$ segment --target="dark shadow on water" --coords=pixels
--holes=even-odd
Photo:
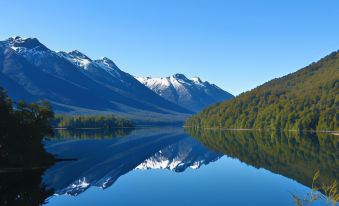
[[[35,129],[20,127],[20,128],[9,130],[5,132],[0,132],[0,153],[1,157],[0,162],[0,205],[3,206],[35,206],[44,204],[48,198],[55,193],[53,187],[46,187],[42,180],[43,175],[48,168],[55,164],[63,164],[60,162],[73,162],[78,160],[71,157],[59,158],[54,156],[46,151],[44,145],[46,142],[64,139],[70,140],[99,139],[107,139],[123,137],[129,134],[133,129],[90,130],[56,130],[53,135],[42,141],[43,137],[40,131]]]
[[[46,169],[54,164],[55,160],[53,156],[45,151],[43,143],[40,141],[44,138],[39,131],[28,128],[22,127],[1,133],[0,137],[0,146],[1,144],[0,153],[1,157],[0,162],[0,206],[33,206],[42,205],[48,197],[54,194],[53,189],[46,189],[42,182],[42,175]]]
[[[39,169],[37,170],[30,170],[22,172],[16,172],[0,173],[0,205],[5,206],[37,206],[46,203],[47,198],[54,194],[54,191],[51,189],[46,189],[46,187],[42,185],[42,175],[45,171],[45,169]]]

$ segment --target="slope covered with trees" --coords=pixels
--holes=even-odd
[[[339,51],[332,53],[319,61],[293,73],[280,78],[274,79],[252,90],[242,94],[234,99],[209,107],[187,120],[185,125],[191,127],[218,128],[230,128],[237,129],[241,128],[299,130],[339,130],[338,121],[339,116],[338,112],[339,104]]]
[[[18,104],[13,104],[12,100],[8,97],[5,91],[0,86],[0,171],[4,168],[21,168],[51,165],[55,161],[53,156],[45,151],[42,141],[45,135],[52,134],[52,130],[50,123],[54,116],[54,114],[50,106],[47,102],[33,103],[28,104],[21,100]]]

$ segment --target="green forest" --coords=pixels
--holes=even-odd
[[[305,130],[332,131],[334,130],[339,131],[338,121],[339,117],[338,111],[339,107],[339,51],[330,54],[319,61],[311,64],[303,69],[280,78],[274,79],[250,91],[243,93],[231,100],[216,104],[191,117],[186,121],[185,126],[189,127],[206,128],[252,129],[258,129]]]
[[[109,129],[113,128],[134,127],[133,123],[127,119],[115,117],[114,115],[56,115],[52,124],[54,127],[61,128],[73,129],[80,128],[94,128]]]
[[[54,157],[45,151],[41,140],[47,135],[52,134],[53,130],[50,124],[54,116],[54,114],[48,102],[42,101],[38,103],[27,103],[23,101],[19,101],[18,103],[14,103],[8,96],[4,89],[0,88],[0,162],[1,168],[8,167],[14,168],[19,167],[29,167],[45,165],[49,165],[54,163]]]

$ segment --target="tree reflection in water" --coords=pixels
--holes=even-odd
[[[41,183],[42,179],[41,177],[45,170],[46,169],[34,169],[36,170],[31,170],[16,172],[12,172],[0,173],[0,205],[5,206],[36,206],[44,204],[46,200],[49,196],[53,195],[53,190],[47,190]]]
[[[277,173],[295,180],[309,187],[311,186],[314,173],[318,170],[321,172],[320,183],[327,184],[331,183],[339,178],[339,138],[333,135],[326,133],[308,133],[286,132],[277,132],[249,131],[213,130],[205,130],[186,128],[186,131],[193,137],[197,139],[207,147],[215,151],[220,152],[228,156],[239,159],[241,161],[258,168],[264,168],[275,173]]]

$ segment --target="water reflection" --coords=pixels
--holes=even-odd
[[[71,159],[71,161],[61,161],[48,168],[43,168],[24,172],[0,173],[0,205],[40,205],[53,194],[67,194],[76,196],[93,186],[105,189],[111,186],[122,176],[132,171],[162,169],[189,175],[194,175],[188,172],[218,160],[224,155],[237,159],[257,168],[262,168],[297,181],[304,185],[310,185],[314,172],[319,169],[321,173],[320,182],[327,183],[338,180],[339,168],[339,138],[329,134],[270,133],[242,131],[193,130],[189,129],[185,131],[181,128],[143,128],[145,129],[108,131],[98,130],[79,130],[69,131],[65,130],[59,131],[55,137],[44,142],[46,150],[61,159]],[[222,173],[230,170],[231,165],[223,165],[222,170],[212,171],[209,179],[217,185],[220,180],[213,179],[215,172],[223,179]],[[233,188],[232,190],[242,191],[242,188]],[[211,194],[205,194],[208,199]],[[218,198],[213,200],[218,202]]]
[[[339,175],[339,138],[331,134],[319,133],[304,133],[300,134],[296,132],[274,132],[270,133],[255,131],[233,131],[211,130],[205,130],[185,129],[191,136],[197,139],[203,144],[212,150],[220,152],[228,156],[236,158],[252,166],[259,168],[264,168],[275,173],[277,173],[295,180],[307,186],[311,186],[313,176],[318,169],[321,173],[320,182],[324,184],[329,184],[336,180],[338,181]]]
[[[48,197],[54,193],[53,188],[47,189],[42,182],[42,175],[49,166],[53,165],[54,161],[55,161],[52,155],[46,152],[41,141],[43,138],[45,133],[39,128],[34,128],[22,126],[12,125],[11,124],[10,129],[2,129],[0,132],[0,206],[25,205],[40,205],[44,203],[47,197]]]
[[[109,139],[118,137],[122,137],[126,136],[132,132],[134,130],[131,128],[118,128],[116,129],[70,129],[72,130],[65,129],[61,129],[55,130],[54,135],[51,139],[52,140],[71,139],[75,140],[76,139]]]
[[[46,150],[60,158],[74,158],[78,161],[61,162],[47,170],[43,178],[46,185],[55,190],[57,194],[65,194],[77,195],[92,186],[106,188],[110,186],[121,176],[134,169],[169,169],[178,172],[182,172],[188,167],[196,169],[202,165],[216,160],[223,155],[207,149],[197,141],[187,136],[183,130],[179,128],[163,128],[161,129],[142,129],[136,130],[127,136],[122,138],[100,139],[102,140],[88,139],[77,140],[71,139],[57,140],[51,141],[46,143]]]
[[[46,202],[46,199],[50,196],[54,194],[53,188],[47,189],[42,183],[42,175],[46,169],[36,169],[34,170],[30,170],[19,172],[12,172],[0,173],[0,205],[5,206],[14,206],[18,205],[23,206],[28,206],[33,205],[31,206],[41,205]]]

